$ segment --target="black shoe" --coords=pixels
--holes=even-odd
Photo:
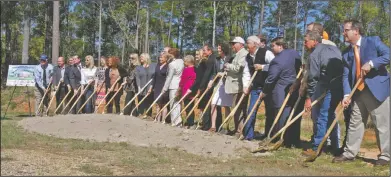
[[[347,158],[347,157],[343,155],[339,155],[341,156],[335,157],[332,161],[332,163],[338,163],[352,161],[355,159],[353,158]]]
[[[375,163],[374,165],[377,166],[387,166],[388,165],[389,166],[390,165],[390,161],[389,161],[382,159],[378,159]]]

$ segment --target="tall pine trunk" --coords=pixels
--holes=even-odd
[[[296,8],[295,23],[295,32],[294,36],[295,34],[294,39],[294,50],[298,49],[297,48],[297,32],[298,18],[298,1],[296,1]]]
[[[148,41],[149,37],[149,8],[147,4],[146,13],[146,27],[145,36],[144,51],[145,53],[149,53],[149,39]]]
[[[136,7],[137,5],[136,14],[136,30],[135,45],[136,51],[139,52],[138,48],[139,50],[139,15],[140,5],[140,1],[136,1]]]
[[[31,6],[30,3],[32,2],[27,2],[29,1],[25,2],[25,7],[23,23],[24,27],[23,32],[23,41],[22,58],[22,64],[28,64],[29,56],[29,48],[30,30],[30,22],[31,24],[30,11]]]
[[[53,4],[53,29],[52,46],[52,63],[55,64],[57,63],[57,60],[59,56],[59,52],[60,36],[59,26],[60,18],[59,20],[60,6],[59,1],[54,1]]]
[[[171,46],[171,28],[172,24],[173,10],[174,1],[171,1],[171,10],[169,24],[168,39],[168,46]]]
[[[262,32],[264,17],[264,12],[265,0],[261,0],[261,11],[259,15],[260,16],[259,19],[259,25],[258,34],[261,34]]]

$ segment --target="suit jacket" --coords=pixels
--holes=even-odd
[[[246,57],[246,61],[251,74],[252,76],[255,71],[254,64],[266,64],[265,56],[267,50],[264,48],[259,48],[256,53],[255,55],[255,59],[254,59],[250,56],[250,52]],[[252,88],[253,90],[262,88],[264,85],[265,80],[267,76],[267,71],[258,71],[258,72],[254,79],[252,84]]]
[[[371,92],[377,100],[381,102],[385,100],[389,96],[390,90],[390,77],[388,72],[386,68],[390,61],[389,56],[389,48],[382,42],[378,36],[369,37],[361,36],[360,54],[361,66],[370,61],[371,60],[373,64],[373,67],[370,71],[364,78],[365,86],[368,87]],[[343,53],[344,70],[343,79],[343,90],[345,95],[349,94],[356,83],[355,68],[356,67],[353,49],[351,46]]]
[[[180,78],[182,74],[182,72],[184,68],[184,63],[182,59],[176,59],[168,64],[168,75],[165,82],[163,89],[163,91],[167,91],[169,89],[178,89],[179,87]]]
[[[272,61],[269,66],[268,75],[265,82],[263,92],[269,96],[271,96],[272,106],[275,108],[280,108],[283,102],[291,84],[294,83],[296,76],[296,69],[295,67],[296,59],[300,57],[298,52],[292,49],[286,49],[281,52],[275,56],[275,57]]]
[[[80,87],[81,83],[80,84],[81,78],[81,72],[77,67],[76,65],[73,65],[69,67],[69,70],[67,74],[68,74],[69,83],[72,89],[78,89]]]
[[[216,56],[213,54],[211,54],[208,58],[207,60],[202,60],[199,64],[196,69],[196,80],[191,89],[192,92],[197,92],[198,90],[202,90],[201,91],[206,89],[211,77],[212,77],[213,73],[216,68],[215,69],[216,61]]]
[[[54,85],[57,86],[60,81],[60,80],[65,78],[65,71],[67,67],[68,66],[64,66],[64,78],[62,78],[61,71],[62,70],[59,66],[55,66],[54,69],[53,76],[53,80],[52,80]],[[59,86],[63,86],[64,85],[64,81],[63,83]]]
[[[226,69],[227,73],[225,84],[225,89],[226,93],[231,94],[242,92],[243,88],[243,82],[242,80],[243,70],[246,63],[246,57],[248,53],[248,51],[243,48],[241,50],[237,52],[231,63],[228,64]]]

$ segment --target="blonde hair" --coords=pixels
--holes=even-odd
[[[128,56],[131,58],[134,58],[135,59],[133,63],[133,65],[137,65],[135,66],[140,65],[139,57],[137,53],[132,53]],[[130,64],[133,62],[131,61],[128,63]]]
[[[147,53],[142,53],[140,56],[140,58],[143,57],[145,61],[145,63],[149,65],[151,62],[150,55]],[[141,62],[140,63],[141,65]]]
[[[94,60],[92,56],[91,55],[87,55],[85,58],[86,60],[89,59],[90,60],[90,64],[91,64],[89,67],[91,70],[94,66]]]
[[[192,55],[188,55],[184,57],[184,62],[191,62],[189,63],[195,64],[195,61],[193,56]]]

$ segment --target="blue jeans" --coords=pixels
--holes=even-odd
[[[243,135],[244,135],[246,140],[252,140],[254,137],[254,128],[256,120],[256,117],[257,111],[260,105],[262,100],[257,103],[259,104],[255,105],[255,103],[259,96],[262,91],[261,89],[256,89],[258,90],[251,90],[250,95],[250,104],[248,110],[248,114],[249,114],[253,107],[256,106],[255,110],[250,117],[245,126],[244,124]]]
[[[339,101],[338,98],[340,97],[336,94],[339,92],[333,91],[327,91],[326,95],[323,100],[322,100],[317,104],[313,106],[311,114],[312,118],[313,121],[314,119],[314,125],[317,127],[314,127],[314,136],[312,144],[312,149],[316,151],[318,147],[326,133],[332,122],[334,121],[335,117],[335,110]],[[331,144],[334,150],[338,149],[339,147],[338,130],[339,126],[335,126],[332,131],[330,136]],[[312,102],[313,101],[319,97],[314,95],[315,96],[312,98]]]
[[[91,96],[93,97],[89,100],[88,101],[86,104],[84,110],[85,108],[85,113],[92,113],[94,112],[94,108],[95,98],[96,100],[95,96]],[[90,97],[94,90],[94,86],[89,86],[87,90],[86,91],[85,96],[85,100],[86,100]]]

